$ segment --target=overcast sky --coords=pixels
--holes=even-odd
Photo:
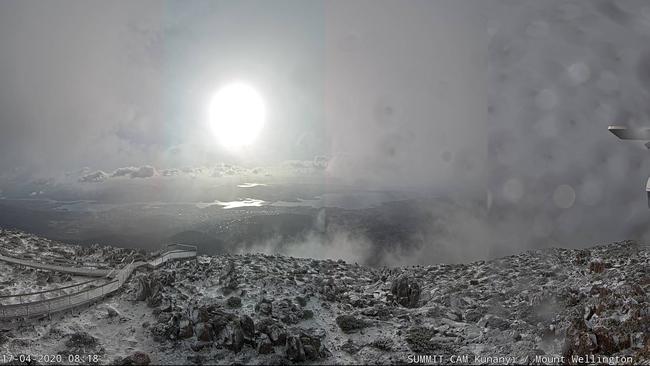
[[[367,186],[415,186],[434,192],[452,192],[467,184],[489,193],[491,205],[490,229],[508,235],[509,242],[589,242],[647,236],[648,211],[644,188],[650,169],[648,151],[639,143],[620,141],[606,131],[609,124],[647,125],[650,116],[650,6],[647,1],[461,1],[185,1],[179,2],[33,1],[0,1],[0,167],[5,175],[17,170],[52,175],[85,167],[110,172],[120,167],[152,165],[155,169],[212,166],[225,162],[249,167],[275,165],[290,160],[327,159],[325,175]],[[244,80],[261,92],[268,108],[268,121],[257,142],[246,151],[234,154],[223,150],[207,130],[206,111],[210,97],[221,86],[233,80]]]
[[[650,219],[645,189],[650,169],[650,154],[642,142],[620,141],[606,130],[609,124],[650,127],[650,4],[646,1],[554,1],[492,1],[487,7],[487,33],[490,38],[488,62],[489,185],[494,204],[491,218],[491,228],[508,236],[507,240],[523,243],[534,242],[566,246],[584,245],[618,240],[649,237],[648,223]]]
[[[486,45],[485,25],[476,2],[454,1],[410,1],[405,4],[392,1],[232,1],[133,2],[77,1],[48,2],[27,0],[0,2],[0,167],[52,173],[86,167],[108,171],[124,166],[152,165],[159,168],[212,165],[223,162],[253,165],[275,164],[287,160],[309,160],[321,155],[331,159],[331,173],[347,180],[404,185],[442,185],[464,173],[467,181],[479,178],[486,145],[485,127],[485,67]],[[266,101],[268,120],[257,142],[246,151],[235,155],[223,150],[207,130],[206,111],[211,96],[221,86],[233,80],[243,80],[256,88]]]

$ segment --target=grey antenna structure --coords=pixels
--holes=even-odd
[[[646,148],[650,149],[650,128],[630,128],[623,126],[616,125],[612,125],[608,127],[609,131],[619,138],[623,140],[634,140],[647,141],[645,144]],[[646,191],[648,199],[648,205],[650,208],[650,177],[646,184]]]

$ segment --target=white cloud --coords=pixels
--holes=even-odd
[[[107,179],[109,178],[108,174],[100,170],[83,176],[79,178],[79,182],[86,183],[99,183],[103,182]]]
[[[116,169],[110,177],[119,177],[128,176],[131,178],[148,178],[153,177],[156,173],[156,169],[149,165],[138,167],[124,167]]]

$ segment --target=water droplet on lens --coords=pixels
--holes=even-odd
[[[545,110],[549,110],[554,108],[557,104],[558,100],[557,96],[555,92],[549,89],[544,89],[538,93],[535,99],[535,102],[538,108]]]
[[[511,178],[503,184],[503,196],[509,201],[513,203],[517,203],[524,195],[524,187],[521,181],[515,178]]]
[[[575,192],[573,188],[568,185],[565,184],[558,186],[555,190],[553,194],[553,200],[556,206],[566,209],[572,207],[575,201]]]
[[[581,84],[585,82],[589,79],[591,72],[589,66],[582,62],[578,62],[571,65],[568,69],[568,73],[571,80],[574,84]]]

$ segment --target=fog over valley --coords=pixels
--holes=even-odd
[[[278,251],[292,255],[347,258],[374,265],[456,262],[488,258],[546,247],[578,248],[621,239],[647,240],[649,212],[643,187],[650,169],[643,143],[622,142],[606,130],[611,123],[635,127],[647,125],[650,59],[645,45],[650,33],[648,6],[642,1],[611,2],[515,1],[415,1],[406,7],[388,1],[372,7],[365,1],[243,3],[211,2],[65,3],[7,1],[0,12],[0,207],[0,226],[28,229],[54,239],[90,244],[94,242],[133,247],[152,247],[171,240],[199,241],[206,252]],[[234,82],[251,84],[264,124],[257,130],[237,130],[211,122],[216,113],[224,113],[212,98],[220,87]],[[230,136],[229,144],[215,137]]]

